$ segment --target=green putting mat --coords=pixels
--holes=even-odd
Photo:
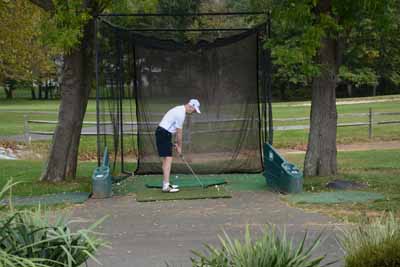
[[[222,186],[212,186],[214,187],[202,188],[193,188],[195,187],[183,189],[176,193],[163,193],[160,189],[150,188],[144,190],[136,193],[136,200],[139,202],[160,201],[177,200],[184,200],[201,199],[224,198],[231,198],[231,194]]]
[[[262,174],[222,174],[220,175],[201,175],[200,178],[204,184],[208,184],[207,180],[216,180],[227,183],[223,186],[229,191],[265,191],[269,189],[266,185],[265,178]],[[162,179],[160,175],[142,175],[138,176],[130,177],[122,181],[113,184],[113,196],[122,196],[140,192],[148,188],[146,184],[152,185],[153,184],[157,186],[156,188],[160,188]],[[197,181],[192,175],[181,174],[177,180],[180,180],[181,188],[185,188],[182,183],[187,180],[194,181],[190,182],[199,187],[185,187],[188,188],[200,188]],[[176,177],[172,176],[170,180],[174,183],[176,182]]]
[[[335,191],[333,192],[307,193],[288,195],[287,198],[288,201],[294,203],[308,203],[321,204],[344,203],[348,202],[353,203],[365,202],[384,199],[384,195],[378,193],[361,191]]]
[[[179,185],[180,188],[201,187],[200,183],[199,182],[196,178],[192,177],[187,177],[182,179],[176,178],[171,178],[170,181],[171,184]],[[226,180],[221,178],[208,178],[204,179],[201,179],[201,183],[206,187],[212,186],[215,185],[221,185],[226,183]],[[161,188],[162,186],[162,178],[157,179],[159,180],[154,181],[150,181],[145,184],[147,188]]]
[[[73,204],[82,203],[86,201],[89,197],[91,193],[85,192],[67,192],[63,193],[53,194],[40,196],[24,197],[12,197],[12,204],[15,206],[32,206],[43,205],[68,204]],[[0,205],[8,205],[9,199],[4,199],[0,201]]]

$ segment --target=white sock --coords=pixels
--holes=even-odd
[[[165,183],[167,182],[163,182],[163,189],[167,189],[169,187],[170,183],[169,182]]]

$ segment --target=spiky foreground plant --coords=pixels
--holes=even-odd
[[[81,229],[75,232],[71,230],[70,225],[72,222],[62,215],[53,214],[40,208],[32,210],[15,210],[10,203],[10,206],[0,212],[0,267],[78,267],[91,258],[95,259],[93,255],[99,247],[104,246],[105,242],[98,238],[96,233],[93,231],[103,220],[98,221],[86,229]],[[0,191],[0,200],[5,194],[14,184],[10,181]]]
[[[363,222],[357,227],[344,230],[338,239],[346,254],[345,259],[345,267],[391,267],[400,266],[400,221],[391,212],[387,216],[383,216],[370,222],[367,221]]]
[[[192,251],[197,258],[191,258],[193,267],[314,267],[319,266],[324,256],[312,259],[311,254],[320,243],[321,234],[306,248],[305,244],[307,237],[307,231],[299,244],[296,248],[292,241],[288,239],[285,231],[280,235],[278,230],[275,226],[267,225],[259,239],[253,240],[248,225],[246,229],[244,241],[232,240],[225,231],[223,237],[219,237],[222,248],[218,248],[205,244],[206,252],[202,253],[198,251]]]

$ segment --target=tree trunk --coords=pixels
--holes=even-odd
[[[75,130],[72,137],[72,146],[70,150],[67,163],[66,176],[74,178],[76,177],[77,166],[80,140],[83,123],[88,102],[90,93],[90,90],[94,76],[94,66],[95,68],[94,56],[95,46],[93,37],[95,29],[94,28],[94,21],[90,21],[86,28],[84,41],[82,50],[84,51],[85,57],[83,64],[84,65],[82,71],[83,78],[82,85],[82,96],[80,104],[80,118],[78,127]]]
[[[280,90],[279,88],[280,92],[281,100],[285,101],[289,100],[288,99],[286,92],[286,87],[284,86],[280,86]],[[290,88],[290,85],[288,85],[289,89],[289,91],[293,88]]]
[[[4,86],[4,90],[6,95],[6,99],[12,99],[13,97],[13,91],[11,87],[7,88],[7,86]]]
[[[31,94],[32,100],[35,100],[36,98],[35,88],[33,86],[31,89]]]
[[[337,152],[336,145],[336,136],[337,114],[336,108],[337,64],[337,43],[333,38],[328,36],[321,41],[321,47],[317,56],[317,63],[322,65],[321,73],[319,77],[314,78],[312,86],[312,101],[310,119],[310,130],[307,151],[304,164],[304,176],[318,176],[335,175],[337,172],[337,167],[336,156]],[[318,5],[321,13],[329,13],[331,10],[331,0],[321,0]]]
[[[49,98],[49,86],[47,81],[46,81],[44,89],[45,89],[45,100],[48,100]]]
[[[54,92],[55,86],[53,85],[51,85],[49,89],[51,90],[49,90],[50,98],[50,99],[54,99]]]
[[[40,83],[38,87],[38,99],[41,100],[42,100],[42,84]]]
[[[352,95],[352,84],[350,83],[347,84],[347,89],[348,97],[352,97],[353,93]]]
[[[53,181],[60,181],[65,179],[65,177],[75,177],[76,175],[78,152],[82,124],[86,109],[92,80],[94,75],[94,62],[93,58],[94,44],[93,35],[94,37],[94,26],[93,21],[89,21],[85,27],[82,41],[80,46],[64,57],[64,69],[63,79],[61,85],[61,102],[59,111],[58,124],[53,137],[53,143],[46,169],[41,178],[42,180]]]

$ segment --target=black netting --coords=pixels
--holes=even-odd
[[[198,98],[201,104],[201,114],[187,115],[183,130],[183,153],[197,173],[260,172],[263,168],[261,150],[261,144],[265,138],[262,134],[264,128],[265,84],[265,62],[260,60],[262,56],[259,44],[261,27],[211,41],[199,41],[195,43],[181,43],[171,40],[159,40],[153,37],[145,36],[115,28],[108,24],[99,22],[98,27],[98,95],[99,119],[99,158],[103,149],[107,145],[114,164],[114,172],[135,171],[129,166],[130,162],[138,162],[136,174],[162,173],[161,162],[156,149],[154,132],[162,117],[170,108],[187,103],[192,98]],[[172,173],[188,173],[187,167],[176,160],[172,167]]]
[[[98,156],[100,161],[106,146],[107,146],[111,161],[114,174],[134,171],[129,164],[137,162],[137,133],[136,110],[134,84],[134,62],[133,47],[130,42],[126,42],[119,32],[110,27],[104,27],[98,24],[97,45],[97,90],[98,124]]]

